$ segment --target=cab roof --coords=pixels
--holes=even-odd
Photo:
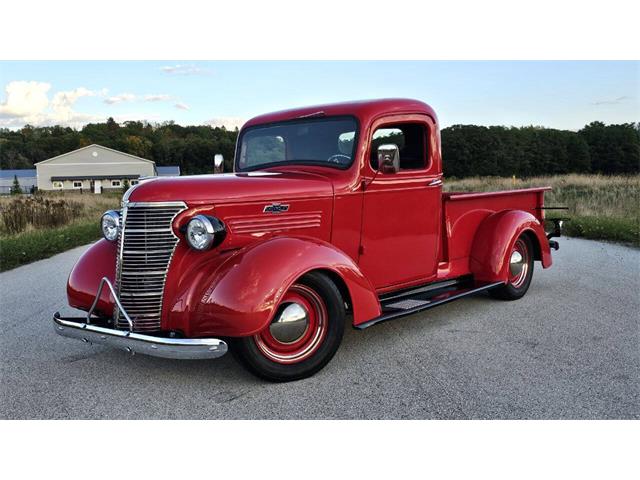
[[[418,100],[399,98],[355,101],[311,106],[291,109],[256,116],[245,123],[243,129],[254,125],[279,122],[301,118],[330,116],[351,115],[357,117],[361,125],[365,125],[377,117],[386,114],[426,114],[432,118],[437,127],[438,123],[435,111],[427,104]]]

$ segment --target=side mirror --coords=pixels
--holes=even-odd
[[[223,172],[224,164],[224,159],[222,154],[215,154],[214,159],[214,173],[221,173]]]
[[[395,144],[384,144],[379,146],[377,150],[378,160],[378,169],[384,173],[397,173],[400,169],[399,147]]]

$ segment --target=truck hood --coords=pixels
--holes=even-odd
[[[249,172],[247,173],[236,173],[159,178],[143,181],[124,195],[126,200],[137,202],[183,201],[190,205],[221,204],[234,202],[271,201],[333,196],[333,187],[330,180],[320,175],[301,172]]]

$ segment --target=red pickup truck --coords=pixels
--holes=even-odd
[[[68,304],[88,312],[85,318],[64,318],[54,313],[54,331],[64,336],[161,357],[195,359],[214,358],[225,354],[229,345],[244,365],[257,375],[273,381],[296,380],[316,373],[332,358],[340,344],[346,320],[359,330],[483,291],[499,299],[516,300],[529,289],[535,260],[547,269],[552,263],[550,248],[557,248],[558,225],[548,236],[543,229],[545,188],[486,193],[442,193],[442,165],[438,120],[432,108],[418,100],[388,99],[300,108],[259,116],[248,121],[239,133],[233,173],[144,180],[126,192],[120,212],[108,211],[102,216],[103,239],[91,246],[76,264],[68,279]]]

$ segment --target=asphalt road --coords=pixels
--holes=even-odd
[[[518,302],[501,302],[485,296],[461,300],[415,316],[378,325],[361,332],[349,328],[337,355],[323,371],[311,378],[288,384],[267,384],[244,371],[230,354],[214,361],[175,361],[142,356],[85,344],[55,335],[51,326],[51,314],[59,309],[65,314],[74,314],[65,301],[65,281],[72,266],[86,246],[0,274],[0,418],[101,418],[316,419],[351,419],[592,418],[640,418],[640,251],[616,245],[564,238],[552,268],[543,272],[538,263],[528,295]]]

